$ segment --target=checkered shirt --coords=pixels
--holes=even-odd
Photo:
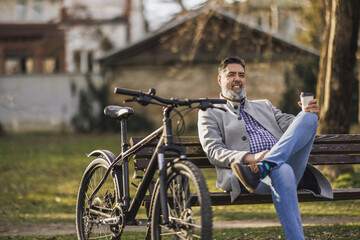
[[[266,150],[270,150],[277,142],[278,140],[268,131],[262,126],[252,117],[245,112],[244,113],[245,97],[244,99],[240,105],[240,110],[239,114],[241,117],[245,122],[246,129],[250,145],[250,153],[253,154]]]

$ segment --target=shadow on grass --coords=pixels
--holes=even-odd
[[[304,227],[304,233],[307,240],[346,240],[360,239],[360,224],[359,224],[325,225]],[[263,228],[232,229],[215,229],[213,232],[213,240],[238,240],[242,239],[253,240],[262,240],[285,239],[283,232],[281,227],[267,227]],[[43,240],[51,240],[55,239],[60,240],[76,240],[76,235],[62,235],[60,236],[34,236],[0,237],[0,239],[28,240],[32,239]],[[137,240],[144,239],[146,233],[142,232],[126,232],[126,229],[122,235],[122,239],[128,239]]]

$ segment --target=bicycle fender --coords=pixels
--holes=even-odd
[[[115,165],[113,170],[112,173],[112,175],[116,182],[118,189],[119,187],[118,196],[118,201],[121,202],[122,200],[123,187],[122,174],[122,168],[123,167]],[[87,157],[93,156],[98,157],[100,156],[104,158],[109,164],[110,166],[113,161],[114,161],[116,157],[113,153],[108,150],[95,150],[90,153],[91,154],[87,154],[86,153]]]
[[[91,154],[87,154],[86,153],[87,157],[94,156],[98,157],[99,156],[103,156],[109,163],[110,165],[113,162],[116,157],[113,153],[108,150],[95,150],[90,153]]]

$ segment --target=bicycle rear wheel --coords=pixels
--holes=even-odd
[[[167,171],[167,182],[168,208],[170,224],[168,226],[164,224],[161,208],[160,197],[160,185],[158,184],[153,196],[153,201],[151,221],[151,231],[152,239],[156,240],[161,239],[211,239],[212,235],[212,215],[211,202],[205,180],[199,169],[193,164],[187,161],[181,161],[170,166]]]
[[[78,239],[84,240],[91,239],[107,239],[112,240],[119,239],[122,231],[121,225],[117,224],[110,225],[109,222],[104,223],[104,219],[112,218],[116,222],[121,222],[122,218],[122,212],[118,202],[119,190],[117,182],[121,178],[113,171],[113,177],[109,176],[106,181],[94,197],[91,203],[89,202],[89,198],[99,183],[103,178],[111,163],[102,158],[95,158],[88,166],[83,175],[78,192],[76,211],[76,227]]]

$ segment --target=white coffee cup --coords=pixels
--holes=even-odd
[[[304,109],[308,104],[310,100],[314,99],[314,94],[309,92],[301,92],[300,96],[302,107],[302,111],[304,111]]]

